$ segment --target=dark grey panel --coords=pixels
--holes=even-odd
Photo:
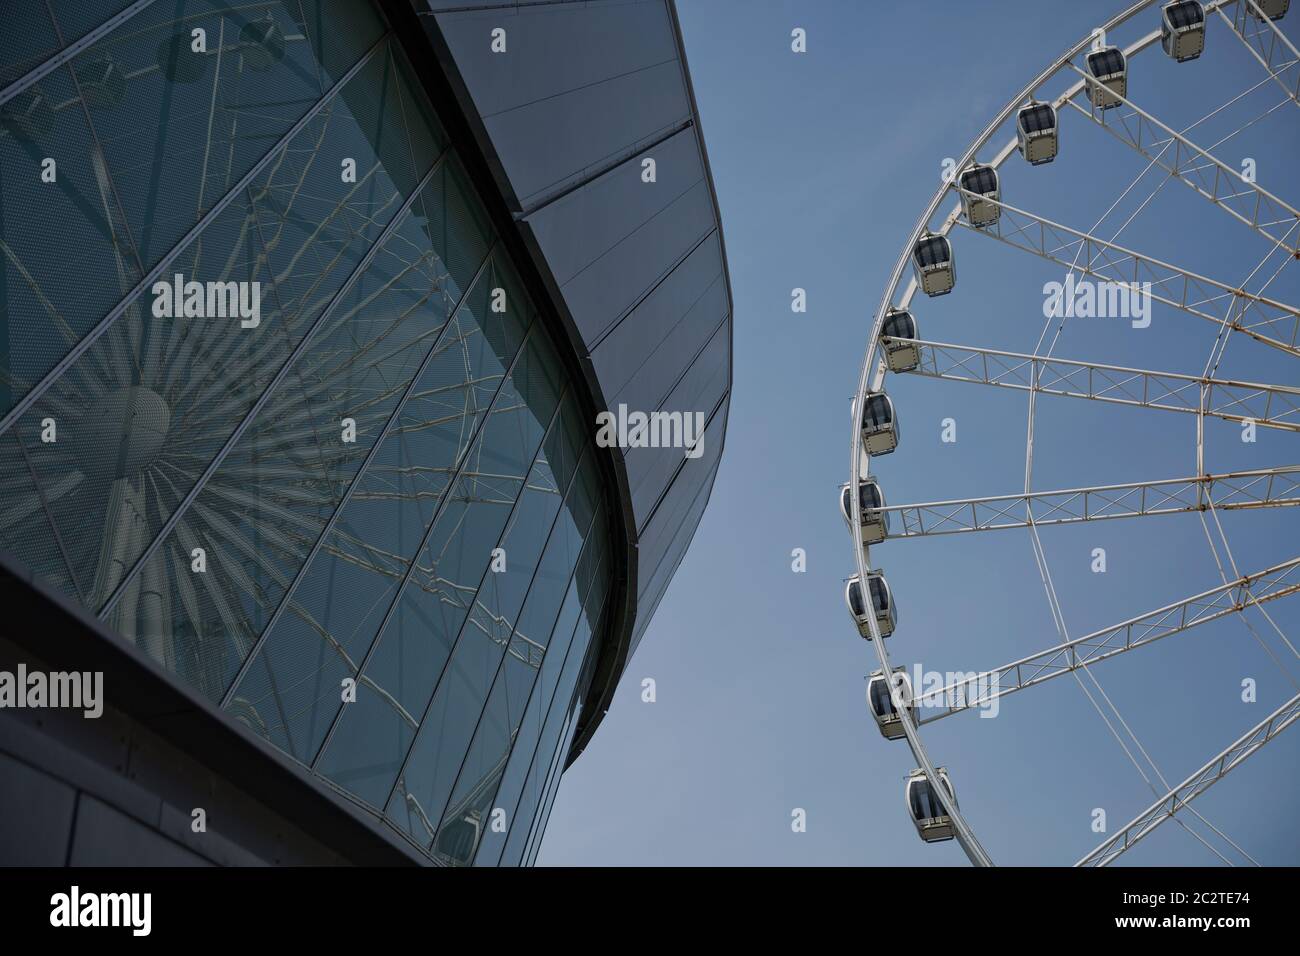
[[[546,205],[526,219],[556,280],[562,287],[627,237],[656,216],[690,188],[703,180],[703,168],[694,132],[687,128],[610,170],[584,186]],[[644,182],[642,164],[647,157],[655,161],[655,182]]]
[[[662,0],[413,0],[417,8],[426,8],[434,12],[471,9],[514,8],[520,7],[521,3],[532,3],[537,5],[570,3],[579,4],[585,7],[628,6],[640,5],[650,2],[660,3]]]
[[[507,9],[454,12],[437,15],[438,25],[457,54],[457,62],[472,89],[476,106],[484,117],[677,59],[677,50],[662,0],[645,0],[521,6],[510,0],[499,5]],[[507,53],[491,52],[491,31],[498,27],[506,31]],[[423,5],[434,10],[484,4],[434,1]],[[530,83],[520,84],[519,78],[527,77]]]
[[[686,364],[697,353],[728,309],[728,297],[717,233],[708,237],[607,335],[591,353],[595,369],[610,405],[624,402],[633,408],[656,408]]]
[[[668,549],[658,556],[656,568],[650,575],[638,596],[638,618],[630,643],[629,658],[635,650],[692,541],[706,506],[710,499],[720,462],[715,462],[713,469],[695,491],[695,497],[689,509]],[[647,562],[655,559],[654,555],[644,555],[642,567]]]
[[[0,860],[6,866],[62,866],[65,862],[67,838],[71,828],[75,793],[71,787],[0,752],[0,840]]]
[[[676,198],[654,217],[607,251],[590,266],[561,287],[567,305],[584,340],[589,343],[594,341],[637,303],[644,293],[670,272],[717,224],[707,181],[701,180]]]
[[[638,569],[638,605],[655,573],[664,555],[668,553],[679,536],[683,537],[694,529],[686,527],[686,519],[697,496],[706,485],[720,456],[726,424],[728,408],[725,402],[709,423],[704,436],[704,452],[699,458],[687,460],[673,481],[671,486],[640,533]]]
[[[200,866],[211,865],[208,861],[162,836],[155,830],[125,815],[90,796],[82,795],[78,808],[70,861],[71,866]]]
[[[518,198],[525,209],[539,194],[563,184],[568,178],[625,151],[688,118],[691,113],[671,25],[662,0],[626,4],[564,4],[436,15],[437,25],[444,36]],[[491,51],[491,31],[498,27],[506,31],[506,54]]]
[[[417,9],[443,11],[421,18],[479,147],[483,173],[494,178],[507,203],[521,212],[520,235],[579,356],[589,358],[594,398],[610,410],[703,412],[713,415],[702,458],[683,462],[682,449],[627,449],[615,453],[628,490],[626,523],[633,526],[638,597],[633,616],[617,626],[630,629],[634,648],[692,536],[710,495],[723,441],[730,376],[731,298],[717,205],[672,0],[537,3],[483,2],[466,11],[459,0],[411,0]],[[579,736],[578,750],[599,721],[626,657],[624,634],[607,636]],[[650,155],[656,160],[656,183],[643,183],[641,160]],[[506,30],[506,54],[491,53],[491,30]]]
[[[699,435],[699,429],[689,422],[707,422],[727,388],[730,377],[730,330],[724,322],[718,326],[711,340],[683,376],[659,410],[682,418],[683,435]],[[680,447],[640,447],[627,449],[624,455],[634,511],[639,526],[646,520],[683,460],[684,452]],[[709,451],[706,445],[700,457]]]
[[[529,208],[549,192],[565,187],[571,179],[591,167],[600,166],[670,130],[687,118],[678,64],[667,63],[625,76],[487,118],[485,124],[515,185],[521,208]],[[554,137],[558,149],[539,153],[535,148],[540,137]],[[627,109],[629,101],[639,104],[636,110]]]

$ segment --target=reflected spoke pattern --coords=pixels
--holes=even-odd
[[[355,801],[439,864],[528,863],[589,678],[611,584],[605,495],[586,408],[412,71],[376,9],[354,0],[273,0],[238,4],[183,0],[147,5],[71,55],[62,53],[126,5],[87,20],[82,4],[54,2],[24,9],[0,67],[0,495],[0,546],[195,690]],[[155,283],[192,282],[253,289],[259,317],[160,314]],[[43,157],[57,160],[56,182],[39,181]]]

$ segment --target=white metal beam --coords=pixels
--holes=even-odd
[[[945,343],[884,337],[884,344],[908,342],[918,347],[922,363],[908,374],[1133,406],[1195,414],[1204,414],[1235,422],[1251,421],[1261,427],[1300,431],[1300,388],[1244,382],[1086,362]]]
[[[1230,18],[1220,6],[1215,10],[1277,84],[1296,105],[1300,107],[1300,70],[1294,69],[1300,60],[1300,52],[1271,20],[1264,16],[1253,0],[1238,0]],[[1283,80],[1283,75],[1291,70],[1291,76]]]
[[[1276,468],[1112,485],[889,506],[879,510],[901,519],[887,537],[898,538],[1027,527],[1031,523],[1041,526],[1117,518],[1204,511],[1212,504],[1218,510],[1239,510],[1300,505],[1300,464]]]
[[[1127,620],[987,671],[976,672],[942,688],[924,693],[917,687],[913,700],[924,714],[917,722],[923,725],[1063,675],[1081,668],[1238,612],[1247,606],[1279,599],[1300,591],[1300,557],[1241,578]]]
[[[1300,356],[1300,310],[1293,306],[1224,283],[1081,232],[1010,205],[983,197],[1001,208],[1003,214],[995,225],[975,229],[963,217],[956,222],[971,232],[993,238],[1069,268],[1108,281],[1125,284],[1150,283],[1150,298],[1222,327],[1226,326],[1292,355]],[[1248,315],[1256,321],[1245,322]]]
[[[1179,180],[1228,213],[1269,240],[1294,254],[1300,249],[1296,234],[1300,211],[1253,181],[1247,180],[1240,171],[1224,163],[1180,133],[1167,126],[1123,96],[1106,88],[1109,96],[1119,100],[1120,106],[1102,110],[1092,106],[1090,97],[1086,108],[1073,97],[1069,105],[1132,149]],[[1083,78],[1088,87],[1105,85],[1071,62],[1070,67]],[[1080,92],[1087,98],[1088,89]]]
[[[1300,716],[1300,694],[1297,694],[1245,734],[1141,813],[1126,825],[1077,862],[1075,866],[1106,866],[1203,793],[1297,720]]]

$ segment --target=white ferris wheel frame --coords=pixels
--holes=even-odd
[[[1042,87],[1063,71],[1074,78],[1064,92],[1050,101],[1059,113],[1067,105],[1098,123],[1127,145],[1274,243],[1296,255],[1300,219],[1285,227],[1297,211],[1122,97],[1128,121],[1116,124],[1074,102],[1095,81],[1075,66],[1072,60],[1093,45],[1095,33],[1074,44],[1008,102],[956,163],[956,171],[967,169],[995,133]],[[1118,271],[1153,280],[1159,301],[1299,356],[1300,314],[1294,307],[1258,297],[1157,260],[1148,259],[1086,233],[1080,233],[999,202],[994,203],[1029,224],[1016,227],[1021,236],[1037,231],[1038,241],[1011,242],[1052,261],[1067,242],[1084,254],[1066,263],[1082,273],[1115,279]],[[1082,865],[1107,865],[1300,717],[1299,693],[1078,862]],[[913,276],[897,301],[895,297],[914,248],[950,190],[961,195],[956,173],[935,192],[904,244],[874,318],[853,404],[850,470],[852,489],[869,476],[870,458],[860,444],[860,412],[867,394],[883,389],[887,366],[878,351],[884,319],[892,307],[907,309],[919,286]],[[1213,12],[1231,29],[1277,85],[1300,108],[1300,52],[1251,0],[1208,0],[1204,5],[1207,26]],[[1200,402],[1191,410],[1147,398],[1151,381],[1185,378],[1146,370],[1084,365],[1085,375],[1120,373],[1143,387],[1141,396],[1111,399],[1144,406],[1232,417],[1206,408],[1212,389],[1238,384],[1205,379],[1193,383]],[[930,787],[952,824],[955,837],[973,866],[990,866],[994,863],[944,786]],[[916,765],[931,782],[940,779],[917,728],[908,706],[894,706]],[[858,580],[867,581],[870,547],[863,541],[861,496],[855,492],[847,496]],[[1074,647],[1097,637],[1093,634],[1036,656],[1067,656],[1053,674],[1072,672],[1116,651],[1079,658]],[[1028,369],[1025,387],[1033,396],[1038,375],[1051,363],[1082,365],[1044,357],[1002,353]],[[864,616],[883,675],[895,672],[874,614]],[[1163,0],[1139,0],[1100,27],[1107,34],[1147,9],[1163,6]],[[1245,576],[1207,594],[1236,594],[1253,604],[1249,586],[1257,576]],[[1126,60],[1160,40],[1159,28],[1123,48]],[[1132,641],[1133,620],[1096,634],[1125,634],[1121,651],[1151,640]],[[946,237],[954,225],[964,225],[959,201],[934,233]],[[996,170],[1017,150],[1014,137],[986,163]],[[1293,391],[1286,387],[1254,386],[1253,397],[1266,399]],[[1007,384],[968,370],[951,377],[988,384]],[[1215,317],[1202,310],[1220,301],[1229,305],[1227,318]],[[1097,399],[1091,388],[1042,391]],[[1254,507],[1297,503],[1293,495],[1281,500],[1257,500]],[[1292,478],[1296,466],[1268,470],[1279,477]],[[1252,326],[1242,320],[1251,310],[1263,313]],[[1199,490],[1207,481],[1203,471],[1194,482]],[[994,354],[961,346],[938,347]],[[1279,397],[1289,407],[1293,397],[1287,393]],[[1171,606],[1182,610],[1194,599]],[[1294,68],[1290,83],[1281,75]],[[1073,489],[1080,494],[1103,489]],[[1022,498],[1028,510],[1029,491]]]

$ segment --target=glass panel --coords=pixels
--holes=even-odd
[[[981,167],[962,174],[962,187],[970,192],[987,195],[994,193],[997,189],[997,177],[994,171],[988,167]]]
[[[494,805],[505,813],[506,830],[502,831],[488,827],[482,835],[475,861],[479,865],[497,865],[508,834],[516,823],[516,809],[525,780],[542,740],[543,724],[552,706],[552,700],[581,611],[581,604],[575,567],[574,575],[570,579],[559,613],[548,637],[538,676],[511,750],[510,756],[500,783]],[[526,828],[531,824],[530,820],[518,820],[518,826]]]
[[[128,588],[109,621],[121,634],[148,648],[168,667],[182,666],[187,680],[218,700],[250,647],[260,634],[380,435],[443,328],[453,301],[445,289],[445,267],[438,251],[428,245],[428,207],[442,205],[441,180],[433,180],[323,324],[290,374],[236,443],[166,541]],[[202,579],[188,569],[191,550],[185,542],[201,542],[212,560]],[[187,645],[178,657],[173,632]],[[166,584],[160,592],[149,590],[146,581]],[[172,569],[179,569],[183,578],[172,580]]]
[[[281,733],[299,740],[294,754],[310,762],[338,708],[338,681],[355,675],[420,547],[447,483],[469,454],[472,439],[482,443],[484,409],[495,399],[515,407],[518,395],[511,388],[496,395],[506,369],[523,337],[523,318],[511,311],[494,314],[483,309],[495,281],[493,271],[486,268],[455,317],[449,322],[437,349],[319,554],[304,573],[301,585],[239,688],[231,710],[267,710],[281,685],[312,703],[285,709],[293,725]],[[438,547],[454,530],[464,534],[462,501],[446,506],[427,547]],[[432,647],[428,622],[409,621],[399,605],[393,626]],[[434,676],[412,667],[410,694],[428,694]],[[420,706],[384,710],[385,717],[406,725],[416,722]],[[259,731],[275,723],[265,715],[248,723]],[[356,707],[365,709],[378,702],[359,692]],[[337,590],[340,576],[347,586]]]
[[[142,270],[84,109],[54,108],[56,104],[78,103],[77,89],[66,65],[0,107],[0,191],[0,237],[7,251],[0,263],[0,415],[7,412],[139,281]],[[42,163],[46,156],[55,160],[56,182],[42,182]]]
[[[608,591],[607,566],[603,563],[604,549],[587,548],[582,555],[575,578],[582,609],[562,661],[548,653],[540,680],[549,687],[548,666],[555,666],[555,689],[545,724],[505,839],[499,862],[508,866],[519,865],[526,849],[530,835],[538,825],[540,811],[548,804],[543,800],[555,765],[561,764],[573,724],[574,708],[579,699],[577,679],[586,659],[595,629],[592,623],[605,603]],[[602,515],[589,540],[603,541],[604,520]],[[480,855],[479,862],[491,864],[493,860]],[[496,843],[500,837],[488,834],[486,838]]]
[[[513,747],[521,744],[518,735],[547,647],[547,641],[560,610],[568,580],[574,571],[587,528],[577,528],[563,508],[555,521],[542,559],[529,586],[528,595],[513,634],[506,635],[509,644],[486,707],[462,767],[433,848],[440,852],[445,831],[461,829],[466,817],[487,822],[492,815],[497,789]],[[472,861],[477,840],[458,855],[450,855],[446,862],[462,865]],[[575,482],[571,493],[582,494],[582,482]],[[523,746],[530,750],[536,741],[523,740]]]
[[[297,343],[329,305],[402,202],[385,164],[411,167],[405,143],[388,158],[373,150],[366,134],[375,117],[356,117],[337,99],[290,144],[283,155],[240,200],[231,203],[173,266],[185,282],[230,284],[242,306],[260,306],[260,317],[248,327],[234,316],[173,318],[153,314],[172,299],[165,284],[157,295],[148,288],[15,425],[25,437],[37,433],[46,417],[60,422],[63,441],[42,444],[32,461],[39,480],[47,484],[71,470],[86,476],[76,495],[49,501],[86,600],[96,610],[109,597],[260,396]],[[318,154],[336,149],[358,156],[358,167],[369,170],[364,188],[327,177],[307,191],[300,184]],[[382,85],[390,68],[380,56],[352,82]]]
[[[868,579],[869,588],[872,598],[872,602],[877,614],[886,613],[890,608],[890,602],[887,588],[882,577],[874,574],[869,574]]]
[[[916,324],[909,311],[896,311],[887,314],[882,327],[882,335],[898,338],[916,338]]]
[[[27,450],[20,445],[17,435],[12,431],[0,436],[0,546],[19,559],[41,579],[70,593],[77,593],[63,554],[62,546],[49,520],[44,501],[33,480]],[[68,473],[46,492],[61,495],[73,493],[81,480],[80,474]]]
[[[941,236],[934,236],[919,240],[914,253],[917,262],[924,267],[945,264],[951,259],[950,249],[947,239]]]
[[[0,324],[8,329],[0,360],[0,408],[6,411],[112,308],[143,274],[259,160],[383,32],[370,5],[338,0],[267,0],[236,9],[203,0],[153,4],[0,108],[0,124],[13,135],[0,138],[0,236],[12,252],[0,268]],[[120,5],[59,3],[63,44],[108,18]],[[30,18],[31,36],[3,42],[37,49],[50,36]],[[41,182],[40,161],[47,156],[58,162],[56,183]],[[207,52],[192,51],[193,30],[202,30]],[[65,266],[70,260],[79,265],[71,282]],[[58,231],[41,228],[52,220],[62,224]],[[29,12],[46,4],[21,4]]]
[[[887,681],[884,677],[871,679],[870,690],[872,706],[874,713],[883,717],[892,716],[895,712]]]
[[[426,575],[424,565],[418,565],[365,671],[367,684],[380,691],[348,709],[321,761],[320,771],[377,806],[384,806],[421,718],[454,646],[458,657],[451,662],[453,670],[463,655],[456,640],[505,646],[510,636],[508,622],[488,621],[486,628],[476,615],[494,581],[508,577],[531,577],[527,552],[532,543],[520,539],[521,533],[534,531],[524,513],[536,511],[530,492],[515,503],[521,482],[494,483],[492,500],[487,500],[483,483],[466,473],[434,530],[424,553],[441,555],[434,575]],[[540,454],[527,479],[530,488],[550,481],[545,459]],[[494,548],[503,548],[506,570],[493,572],[489,566]],[[472,600],[475,616],[467,623],[467,603]],[[541,530],[536,547],[540,549],[546,530]],[[502,535],[507,514],[511,525]]]
[[[515,458],[517,447],[526,446],[536,452],[544,433],[530,410],[506,399],[485,425],[481,456],[472,456],[463,483],[467,516],[485,519],[494,531],[474,540],[454,541],[440,552],[426,551],[401,602],[430,614],[432,602],[455,607],[453,618],[460,631],[407,763],[386,811],[418,841],[429,843],[443,813],[459,764],[446,759],[446,753],[465,753],[484,705],[561,499],[543,447],[522,481],[528,459]],[[513,382],[534,398],[536,409],[555,408],[555,399],[545,397],[556,386],[545,378],[545,366],[557,371],[557,359],[540,337],[537,352],[522,359]],[[501,547],[506,569],[490,570],[493,546]],[[452,576],[443,565],[448,558],[459,571]],[[503,535],[499,535],[508,514],[511,522]]]
[[[47,3],[32,3],[12,4],[13,9],[5,9],[5,28],[0,34],[0,89],[21,77],[46,60],[65,45]],[[110,9],[105,16],[111,16],[116,10]]]
[[[1055,111],[1049,105],[1040,104],[1023,108],[1019,114],[1019,122],[1026,133],[1035,133],[1055,129]]]
[[[555,754],[549,780],[545,786],[541,806],[535,816],[528,844],[524,850],[523,865],[532,866],[540,848],[553,806],[554,800],[582,714],[597,657],[594,643],[588,647],[577,681],[565,728],[561,735],[559,746],[555,748]],[[600,622],[593,630],[596,642],[608,624],[609,607],[606,603]]]
[[[1186,0],[1186,2],[1174,4],[1166,8],[1166,15],[1173,27],[1180,29],[1202,23],[1204,18],[1203,11],[1200,4],[1194,0]]]
[[[1118,49],[1112,48],[1091,54],[1087,58],[1088,67],[1094,77],[1103,78],[1109,78],[1124,71],[1124,56]]]
[[[888,426],[892,421],[892,408],[887,396],[882,393],[873,393],[868,396],[865,405],[864,424],[878,428]]]
[[[343,15],[342,3],[261,2],[234,8],[204,0],[156,3],[78,56],[72,63],[143,262],[152,263],[210,208],[382,33],[383,27],[369,4],[350,4],[357,9]],[[195,52],[194,30],[203,30],[204,51]],[[330,43],[329,62],[322,62],[320,43]]]
[[[919,821],[932,819],[938,815],[928,782],[923,778],[914,778],[909,781],[908,790],[909,801],[913,818]]]

